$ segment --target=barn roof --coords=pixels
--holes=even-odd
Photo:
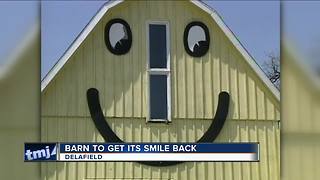
[[[209,14],[218,25],[227,37],[244,58],[257,75],[264,83],[269,89],[279,102],[280,100],[280,93],[278,89],[273,85],[266,75],[253,58],[248,52],[230,29],[224,22],[215,10],[210,7],[201,1],[197,1],[191,0],[190,2]],[[44,78],[41,83],[41,92],[44,91],[47,86],[53,79],[57,73],[61,70],[64,65],[70,58],[76,50],[82,43],[104,15],[109,9],[123,2],[123,0],[118,0],[116,1],[110,1],[105,4],[96,14],[90,21],[62,56],[48,73]]]
[[[298,49],[293,41],[289,40],[286,36],[283,41],[283,47],[284,57],[285,57],[283,62],[287,61],[288,63],[292,64],[299,69],[308,81],[309,82],[312,84],[312,87],[318,89],[316,90],[320,90],[320,79],[318,74],[317,73],[317,72],[311,65],[304,61],[307,59],[299,53]]]

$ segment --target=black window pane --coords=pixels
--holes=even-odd
[[[165,75],[150,75],[150,105],[151,115],[151,119],[167,119],[167,76]]]
[[[149,25],[149,44],[150,64],[150,68],[166,68],[167,60],[167,56],[166,37],[166,26],[164,25]]]

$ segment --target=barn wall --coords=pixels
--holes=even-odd
[[[320,144],[319,140],[320,136],[320,124],[319,120],[320,114],[320,89],[310,77],[307,73],[309,69],[305,68],[306,59],[297,59],[297,51],[293,51],[292,47],[288,48],[288,44],[285,44],[282,55],[284,58],[282,62],[282,89],[284,93],[282,97],[283,108],[282,113],[283,122],[282,124],[281,137],[283,141],[281,148],[282,153],[281,160],[283,168],[281,179],[287,180],[306,179],[318,179],[320,172],[313,168],[320,166]],[[293,160],[300,163],[292,163]]]
[[[100,92],[102,107],[107,117],[146,117],[146,91],[147,87],[146,56],[146,20],[169,20],[171,41],[171,58],[172,114],[173,118],[212,118],[216,110],[218,94],[222,91],[228,91],[232,97],[232,103],[230,119],[271,120],[279,120],[279,105],[277,101],[258,78],[222,32],[209,16],[188,2],[140,2],[126,2],[115,7],[105,16],[88,37],[45,91],[43,95],[43,107],[42,115],[49,116],[88,116],[89,112],[87,107],[85,94],[87,89],[93,87],[97,88]],[[130,52],[123,56],[117,56],[110,53],[104,43],[104,26],[111,18],[124,18],[131,27],[133,35],[133,43]],[[193,20],[199,20],[205,23],[209,28],[211,37],[210,51],[202,58],[193,58],[185,52],[183,44],[183,32],[186,25]]]
[[[188,179],[207,179],[213,176],[217,179],[231,179],[239,177],[246,179],[277,179],[279,172],[279,103],[271,93],[232,45],[210,16],[190,3],[182,1],[175,2],[167,1],[163,2],[153,1],[130,1],[121,4],[111,9],[101,20],[67,63],[42,93],[42,135],[44,141],[103,141],[93,126],[89,113],[86,100],[86,92],[88,88],[94,87],[99,90],[102,109],[118,135],[129,142],[151,141],[155,142],[162,141],[195,141],[204,133],[214,116],[217,105],[218,95],[221,91],[229,91],[231,96],[231,105],[226,126],[219,137],[219,141],[242,142],[261,142],[261,163],[187,163],[168,168],[155,168],[134,163],[57,163],[43,164],[42,173],[44,178],[74,179],[75,174],[84,177],[97,177],[120,178],[128,177]],[[168,125],[164,124],[145,124],[147,104],[146,97],[147,82],[146,61],[146,20],[169,20],[171,43],[171,91],[172,123]],[[133,43],[130,52],[123,56],[115,56],[108,51],[104,43],[104,26],[111,18],[122,18],[127,21],[131,28],[133,35]],[[185,51],[183,45],[183,32],[186,25],[193,20],[199,20],[205,23],[209,28],[211,39],[209,52],[203,58],[191,58]]]
[[[40,26],[35,24],[28,32],[27,34],[23,33],[21,37],[23,37],[19,43],[20,44],[12,44],[16,47],[8,54],[11,58],[6,61],[1,65],[0,88],[0,152],[1,156],[0,167],[0,179],[29,179],[36,180],[40,179],[40,164],[36,163],[24,163],[24,142],[40,142],[40,119],[39,115],[40,111],[39,106],[40,95],[39,97],[40,88],[39,83],[40,79],[39,75],[40,65]]]
[[[196,163],[191,162],[169,167],[154,167],[142,165],[135,163],[113,162],[68,163],[64,162],[48,163],[43,163],[42,170],[43,179],[59,179],[112,178],[127,178],[131,179],[135,178],[158,179],[217,179],[215,180],[236,179],[254,180],[261,179],[278,179],[279,175],[279,128],[277,122],[273,121],[261,121],[243,120],[239,121],[231,120],[226,123],[224,128],[216,141],[219,142],[260,142],[261,149],[260,154],[261,162],[245,163],[200,162]],[[171,125],[163,124],[146,124],[144,118],[112,118],[107,120],[117,135],[125,141],[130,142],[193,142],[201,137],[211,122],[207,120],[199,120],[195,121],[190,119],[180,120],[175,120]],[[46,137],[42,141],[77,142],[103,142],[103,138],[95,128],[90,117],[82,118],[77,117],[53,118],[44,118],[42,137]]]

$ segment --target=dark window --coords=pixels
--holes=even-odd
[[[151,114],[150,112],[151,119],[167,119],[167,76],[165,75],[150,75],[150,108]]]
[[[149,67],[148,66],[149,86],[149,95],[148,99],[149,105],[149,121],[170,121],[170,97],[170,93],[167,92],[170,90],[170,85],[169,81],[170,77],[170,65],[169,48],[168,37],[169,39],[168,23],[156,22],[148,24],[148,34],[147,34],[149,42],[148,43],[149,57],[148,61]]]
[[[112,19],[106,24],[105,29],[105,43],[110,52],[117,55],[121,55],[125,54],[130,50],[132,42],[132,34],[129,26],[127,22],[121,19]]]
[[[150,68],[166,68],[167,66],[167,58],[166,31],[166,25],[150,24],[149,27],[149,45],[150,51],[149,49],[150,63]]]
[[[196,21],[189,23],[186,27],[184,33],[184,46],[187,53],[191,56],[195,57],[199,57],[204,56],[207,52],[209,48],[210,42],[210,38],[209,31],[206,25],[201,22]]]

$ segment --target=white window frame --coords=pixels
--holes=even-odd
[[[147,59],[146,57],[147,63],[147,92],[147,115],[146,122],[171,122],[171,92],[170,63],[171,65],[170,56],[170,39],[169,22],[167,21],[152,21],[150,20],[146,22],[146,35]],[[150,60],[150,56],[149,54],[150,50],[149,41],[149,25],[153,25],[151,24],[160,25],[165,25],[166,27],[166,37],[167,57],[167,64],[166,68],[150,68],[150,63],[149,65]],[[166,75],[167,77],[167,119],[151,119],[151,109],[150,104],[151,106],[150,99],[150,75]]]

